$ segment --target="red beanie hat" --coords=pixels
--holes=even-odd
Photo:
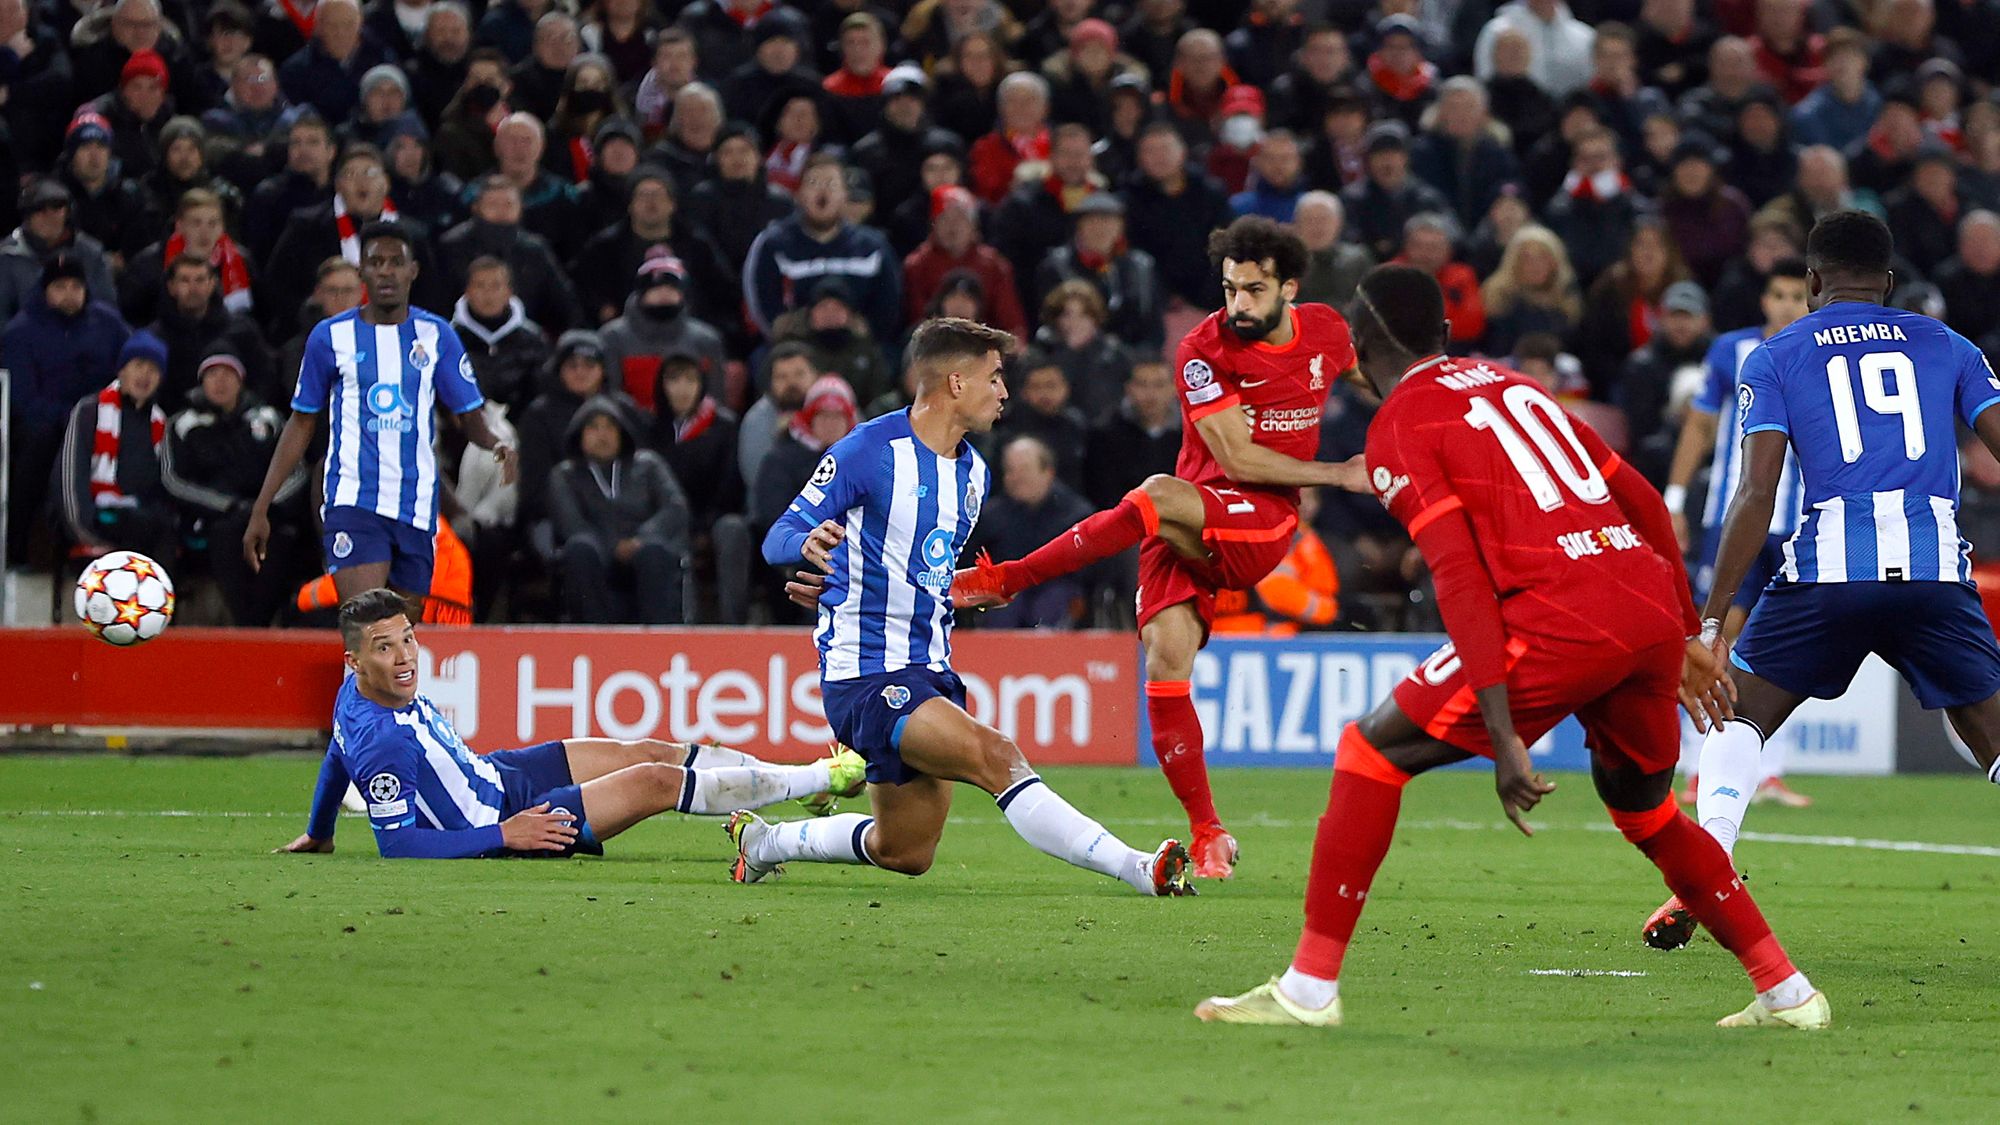
[[[158,52],[151,49],[146,49],[132,53],[122,68],[119,80],[120,87],[138,77],[149,76],[158,80],[164,89],[170,85],[168,68],[163,58]]]

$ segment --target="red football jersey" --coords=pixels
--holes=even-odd
[[[1229,483],[1194,423],[1221,410],[1242,409],[1250,423],[1253,442],[1299,460],[1314,460],[1318,454],[1321,414],[1332,382],[1356,363],[1352,340],[1346,318],[1329,306],[1313,303],[1292,306],[1293,340],[1282,347],[1242,340],[1228,326],[1223,312],[1212,313],[1184,338],[1177,353],[1177,379],[1183,405],[1184,431],[1175,475],[1196,484]],[[1237,483],[1233,487],[1276,494],[1296,506],[1297,488]]]
[[[1366,461],[1376,496],[1414,536],[1432,521],[1460,509],[1469,520],[1483,567],[1500,599],[1501,617],[1510,639],[1603,642],[1631,652],[1682,637],[1685,581],[1640,535],[1605,483],[1619,461],[1593,430],[1564,411],[1538,384],[1493,363],[1436,357],[1413,368],[1387,398],[1368,430]]]

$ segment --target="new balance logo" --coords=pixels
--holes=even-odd
[[[1725,796],[1731,798],[1741,798],[1740,792],[1733,788],[1719,786],[1711,791],[1711,795]]]

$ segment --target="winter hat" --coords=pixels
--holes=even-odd
[[[120,351],[117,365],[120,370],[132,360],[144,360],[152,362],[163,373],[167,370],[168,352],[166,345],[152,332],[142,329],[133,333],[126,341]]]
[[[569,359],[578,356],[594,359],[601,363],[605,361],[605,352],[601,336],[595,331],[584,329],[571,329],[563,333],[559,338],[552,354],[553,364],[558,368]]]
[[[636,275],[636,290],[643,293],[662,285],[673,285],[684,290],[687,282],[687,271],[681,259],[669,253],[650,254],[639,266]]]
[[[411,86],[408,78],[400,68],[391,64],[384,63],[375,66],[364,72],[359,83],[359,89],[364,97],[374,88],[381,83],[389,83],[398,86],[407,100],[411,95]]]
[[[112,142],[112,131],[108,122],[102,115],[92,111],[78,113],[69,125],[65,141],[66,149],[71,152],[85,144],[95,143],[110,146]]]
[[[139,77],[152,77],[158,80],[164,90],[170,87],[170,79],[167,65],[158,51],[146,49],[133,53],[122,67],[119,79],[119,87]]]
[[[976,213],[977,209],[977,200],[968,189],[960,185],[947,184],[938,186],[931,193],[929,213],[933,221],[948,208],[959,206]]]
[[[1068,45],[1071,51],[1078,52],[1092,43],[1100,44],[1109,52],[1116,53],[1119,43],[1118,34],[1110,23],[1095,17],[1081,20],[1071,30],[1068,37]]]
[[[44,264],[41,275],[41,285],[45,288],[56,281],[67,278],[87,283],[87,275],[83,262],[75,256],[66,252],[56,254]]]

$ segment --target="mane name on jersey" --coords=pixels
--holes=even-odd
[[[1504,377],[1483,364],[1453,372],[1440,374],[1437,378],[1437,382],[1450,389],[1464,391],[1499,383],[1504,381]]]
[[[1874,341],[1908,341],[1907,337],[1900,326],[1895,324],[1861,323],[1850,325],[1838,325],[1814,331],[1814,343],[1819,346],[1832,346]]]

